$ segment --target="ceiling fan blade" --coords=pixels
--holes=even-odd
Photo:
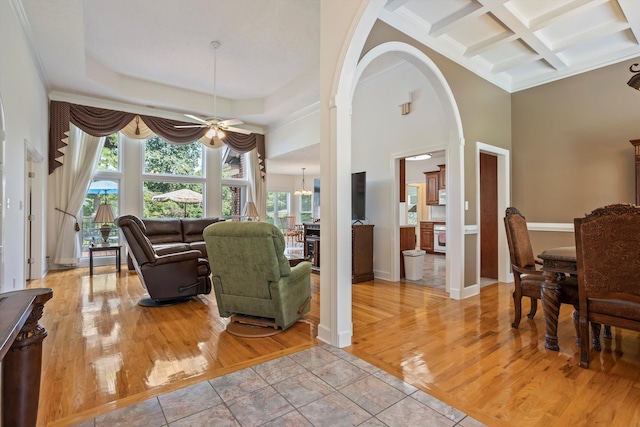
[[[208,125],[209,123],[205,120],[196,116],[189,114],[185,114],[185,116],[202,123]]]
[[[247,135],[251,134],[253,132],[244,129],[233,127],[224,126],[223,130],[228,131],[234,132],[242,134]]]
[[[204,128],[209,126],[205,124],[201,125],[177,125],[173,127],[175,128]]]
[[[226,126],[233,126],[243,124],[243,123],[241,120],[237,119],[230,119],[226,120],[223,120],[218,122],[219,125]]]

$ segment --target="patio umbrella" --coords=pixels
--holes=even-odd
[[[202,203],[203,198],[201,194],[189,189],[182,189],[158,195],[152,197],[151,201],[161,201],[159,202],[173,201],[177,203],[184,203],[184,213],[185,217],[187,216],[186,211],[186,204],[197,204]]]
[[[99,181],[95,181],[91,182],[88,190],[88,194],[114,194],[118,192],[118,183],[111,181],[106,181],[103,180]]]

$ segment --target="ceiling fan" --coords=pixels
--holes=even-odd
[[[192,125],[179,125],[174,127],[179,128],[210,128],[205,135],[209,140],[204,144],[213,148],[221,148],[224,144],[222,139],[226,136],[225,131],[235,132],[247,135],[252,132],[233,126],[243,124],[242,120],[236,119],[232,119],[222,120],[216,117],[216,82],[217,50],[222,44],[218,41],[212,41],[210,44],[214,51],[214,86],[213,90],[214,104],[213,117],[203,119],[194,115],[188,114],[184,115],[200,123]]]

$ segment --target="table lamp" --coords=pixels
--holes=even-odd
[[[250,201],[246,202],[243,211],[243,216],[247,218],[248,221],[258,221],[259,219],[259,215],[256,207],[254,203],[255,202]]]
[[[113,223],[114,219],[114,213],[112,207],[106,203],[102,203],[99,207],[93,221],[95,223],[102,223],[100,230],[103,239],[102,246],[108,246],[109,244],[108,240],[111,230],[109,223]]]

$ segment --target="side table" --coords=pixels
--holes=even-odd
[[[112,245],[110,246],[90,246],[89,248],[90,276],[94,275],[93,274],[93,256],[94,252],[98,252],[115,251],[116,253],[116,264],[117,272],[120,273],[121,271],[121,251],[122,245]]]

